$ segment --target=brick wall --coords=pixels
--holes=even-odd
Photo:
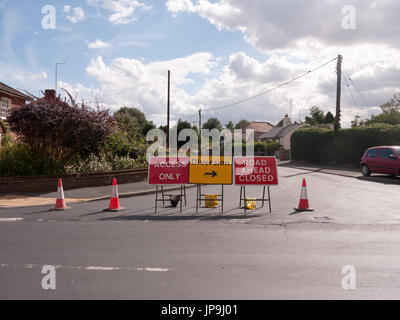
[[[64,190],[78,188],[111,185],[114,177],[117,179],[118,183],[127,183],[144,181],[147,177],[147,169],[135,169],[133,170],[119,171],[103,173],[72,174],[68,175],[31,176],[29,177],[0,177],[0,194],[10,194],[46,192],[56,191],[58,179],[62,178]]]

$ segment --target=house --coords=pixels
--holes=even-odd
[[[0,121],[0,137],[0,148],[1,146],[2,134],[4,133],[4,129],[2,121],[6,120],[11,111],[17,108],[21,107],[25,105],[27,101],[32,101],[32,98],[1,82],[0,83]]]
[[[283,120],[283,125],[280,127],[275,127],[259,137],[259,140],[264,141],[275,141],[279,142],[280,146],[279,157],[280,160],[285,160],[290,158],[290,151],[291,147],[290,143],[292,134],[298,129],[304,126],[307,126],[307,124],[297,123],[292,124],[290,118],[286,114]]]
[[[243,134],[242,138],[245,139],[246,137],[246,130],[254,130],[254,139],[255,141],[259,140],[258,138],[269,131],[270,130],[274,128],[274,126],[268,122],[254,121],[252,122],[251,122],[244,128],[243,129]]]

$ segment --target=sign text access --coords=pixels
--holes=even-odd
[[[169,185],[174,184],[183,185],[188,184],[189,168],[189,157],[151,157],[149,161],[149,167],[148,182],[149,184],[164,185]]]

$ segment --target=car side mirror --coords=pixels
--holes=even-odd
[[[394,160],[397,160],[396,156],[393,154],[392,154],[388,157]]]

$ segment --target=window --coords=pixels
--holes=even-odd
[[[10,100],[5,98],[1,98],[1,104],[0,117],[4,119],[5,118],[8,116],[8,112],[11,106],[11,102]]]
[[[367,157],[377,157],[378,155],[378,149],[372,149],[367,152]]]
[[[394,153],[393,150],[385,148],[386,149],[381,149],[380,156],[380,158],[385,159],[390,159],[390,156],[395,154]]]

